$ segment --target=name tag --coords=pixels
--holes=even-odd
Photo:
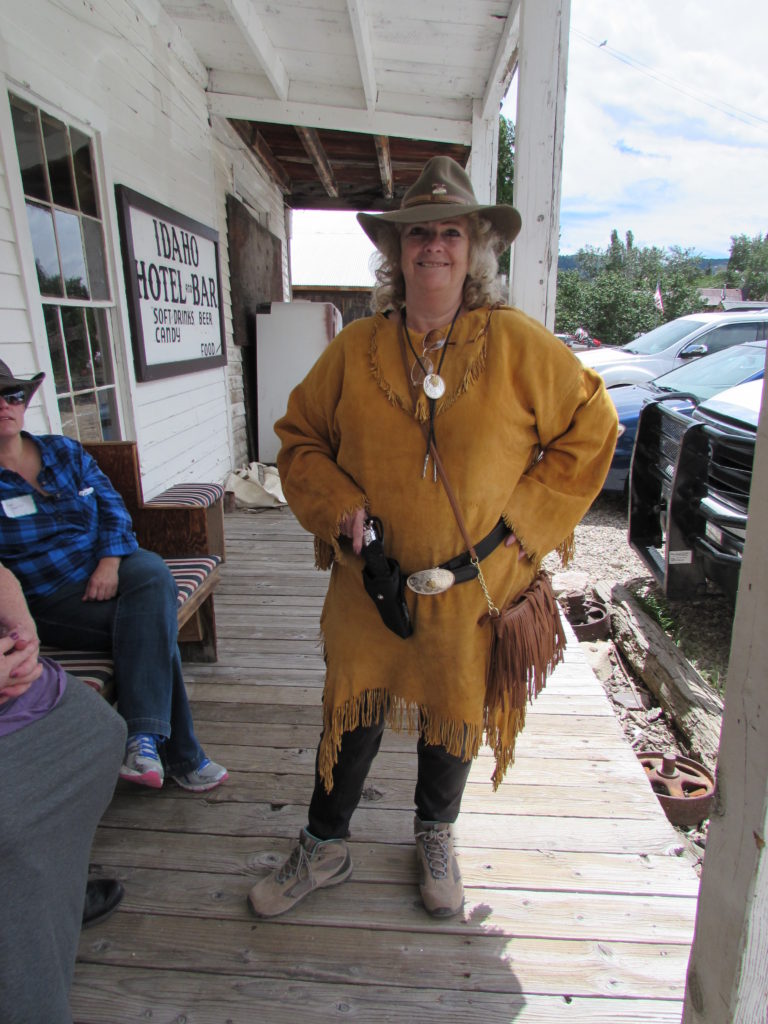
[[[13,498],[9,498],[2,501],[2,506],[3,510],[8,517],[17,518],[36,513],[37,509],[33,495],[22,495]]]

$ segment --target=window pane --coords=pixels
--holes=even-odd
[[[99,216],[90,149],[90,141],[87,136],[73,128],[70,128],[70,139],[73,157],[76,184],[81,212],[95,217]]]
[[[45,149],[48,163],[49,176],[54,203],[72,209],[77,209],[66,126],[59,121],[47,115],[42,115],[41,119]]]
[[[114,383],[114,377],[108,341],[108,334],[107,319],[105,311],[101,309],[88,309],[86,313],[87,325],[90,338],[91,358],[96,387]]]
[[[68,397],[61,397],[58,401],[62,430],[61,431],[63,435],[77,439],[78,438],[76,422],[71,399]]]
[[[735,323],[713,330],[703,338],[710,353],[717,352],[734,344],[748,341],[757,340],[758,323]]]
[[[77,215],[55,210],[54,214],[57,234],[61,256],[62,269],[66,288],[67,297],[89,297],[79,217]]]
[[[120,440],[117,411],[116,396],[113,389],[97,392],[102,433],[104,440]]]
[[[102,440],[101,426],[98,406],[95,393],[89,393],[75,396],[75,405],[78,433],[81,441],[98,441]]]
[[[63,296],[63,290],[52,218],[49,210],[28,202],[26,206],[36,267],[41,295]]]
[[[58,307],[45,305],[43,307],[50,354],[53,370],[55,387],[57,394],[70,391],[70,386],[60,322],[59,320]]]
[[[81,222],[83,230],[91,298],[95,300],[110,299],[106,270],[102,232],[100,222],[84,217]]]
[[[27,106],[16,98],[12,98],[11,105],[13,124],[24,191],[26,196],[49,202],[49,196],[37,114],[36,110]]]
[[[84,318],[84,310],[77,308],[61,308],[61,314],[67,355],[72,383],[72,390],[76,392],[94,387],[90,353]]]

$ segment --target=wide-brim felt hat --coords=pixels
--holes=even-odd
[[[27,379],[16,378],[6,363],[0,360],[0,390],[7,390],[11,388],[18,388],[23,389],[25,396],[25,404],[26,406],[42,382],[45,376],[43,372],[38,373],[34,377]]]
[[[513,206],[506,204],[478,204],[468,173],[454,160],[446,156],[436,156],[428,161],[417,180],[404,194],[400,209],[379,214],[358,213],[357,218],[363,229],[377,248],[382,234],[391,232],[393,226],[450,219],[475,213],[480,214],[489,221],[506,248],[510,245],[521,229],[521,216]]]

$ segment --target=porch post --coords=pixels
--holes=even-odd
[[[521,0],[517,106],[515,129],[515,168],[514,201],[522,217],[522,230],[513,247],[510,280],[510,302],[554,329],[555,300],[559,231],[563,139],[570,11],[570,0]]]
[[[768,688],[765,683],[768,653],[768,535],[761,512],[768,500],[768,391],[764,391],[751,489],[749,518],[734,619],[717,774],[718,796],[708,835],[692,953],[689,962],[683,1024],[754,1024],[765,1021],[768,1002],[768,811]]]
[[[482,118],[482,102],[476,99],[473,104],[472,139],[469,172],[475,194],[479,202],[489,204],[496,201],[499,125],[499,115],[497,110],[495,118]]]

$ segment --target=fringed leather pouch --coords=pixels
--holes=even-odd
[[[490,610],[479,621],[480,626],[491,622],[492,640],[486,687],[485,703],[489,709],[510,708],[522,708],[542,691],[547,677],[564,656],[566,638],[557,602],[547,573],[540,572],[527,588],[509,605],[493,615]]]

